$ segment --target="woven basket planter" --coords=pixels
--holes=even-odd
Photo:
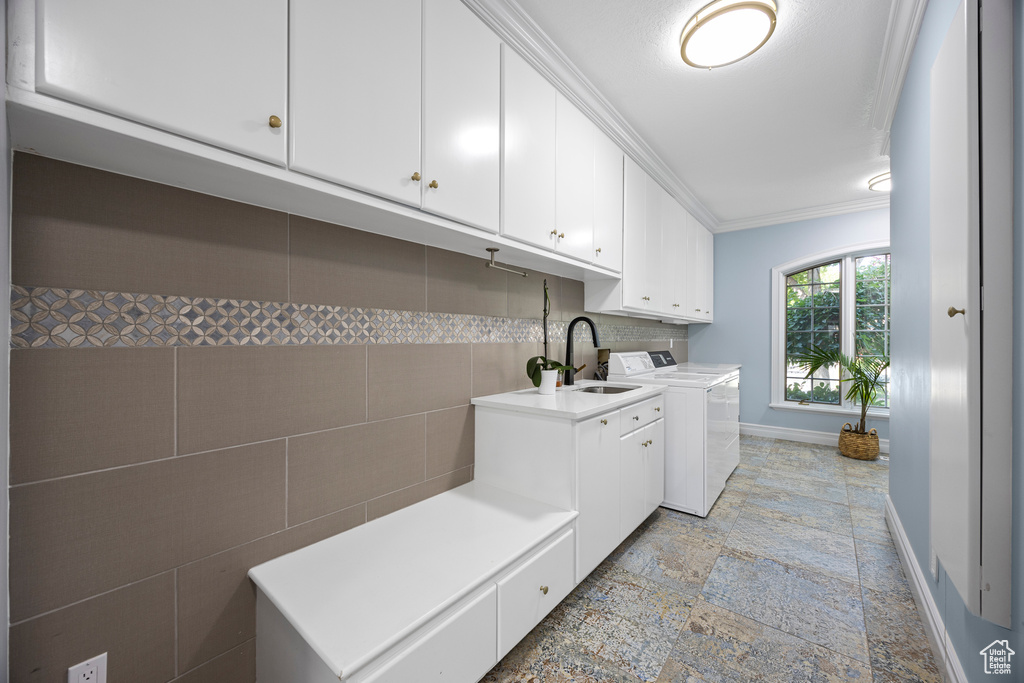
[[[840,433],[838,446],[842,455],[859,460],[876,460],[879,455],[879,441],[877,432],[874,428],[865,434],[855,433],[850,423],[846,423]]]

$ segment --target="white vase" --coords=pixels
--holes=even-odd
[[[541,382],[539,388],[538,393],[542,395],[553,395],[555,392],[558,380],[559,371],[555,370],[541,370]]]

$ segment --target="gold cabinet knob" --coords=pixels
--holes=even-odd
[[[548,595],[549,587],[547,586],[542,586],[544,585],[540,586],[540,590],[544,595]]]
[[[560,232],[558,236],[560,240],[565,238],[565,234],[563,231],[561,234]]]
[[[645,301],[650,301],[650,297],[645,296],[641,298],[643,299],[641,300]]]
[[[635,421],[639,421],[639,416],[633,416],[633,418]]]
[[[677,307],[676,308],[680,307],[680,305],[676,303],[675,304],[674,302],[673,307]]]
[[[558,235],[558,231],[555,229],[553,229],[549,234],[553,236],[557,236]]]
[[[661,407],[656,407],[653,409],[657,412],[661,412]]]
[[[606,425],[608,424],[607,419],[601,419],[600,421],[602,425]]]
[[[602,250],[601,248],[597,248],[595,251],[595,253],[600,254]]]
[[[435,189],[439,187],[438,183],[436,180],[432,180],[428,185],[428,187]]]
[[[965,309],[957,309],[950,305],[947,312],[949,317],[951,318],[958,314],[965,314]]]
[[[420,173],[418,172],[414,172],[411,177],[411,180],[416,181],[420,181],[422,177]]]
[[[699,309],[695,309],[695,312],[700,312],[701,309],[697,308]]]
[[[279,117],[275,115],[271,115],[269,119],[269,126],[272,128],[280,128],[282,125],[282,121]]]

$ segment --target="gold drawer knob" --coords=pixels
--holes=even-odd
[[[639,421],[639,416],[633,416],[633,418],[635,421]]]
[[[436,180],[432,180],[428,185],[428,187],[435,189],[436,189],[440,186]]]
[[[957,309],[952,306],[951,305],[948,309],[947,313],[950,318],[954,317],[957,314],[961,314],[965,315],[965,309]]]
[[[422,177],[420,173],[418,172],[414,172],[411,177],[411,180],[416,181],[420,181]]]
[[[280,128],[282,125],[282,121],[279,117],[275,115],[271,115],[269,119],[269,126],[272,128]]]
[[[565,238],[565,234],[563,231],[561,234],[560,232],[558,236],[560,240]]]
[[[661,407],[656,407],[653,409],[657,412],[661,412]]]
[[[547,586],[540,586],[540,590],[544,595],[548,595],[549,587]]]
[[[600,421],[602,425],[606,425],[608,424],[607,419],[601,419]]]
[[[597,248],[595,251],[595,253],[600,254],[602,250],[600,249],[602,248]]]

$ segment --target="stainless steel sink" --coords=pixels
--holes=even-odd
[[[609,394],[619,394],[639,388],[639,387],[606,386],[587,386],[576,390],[582,393]]]

